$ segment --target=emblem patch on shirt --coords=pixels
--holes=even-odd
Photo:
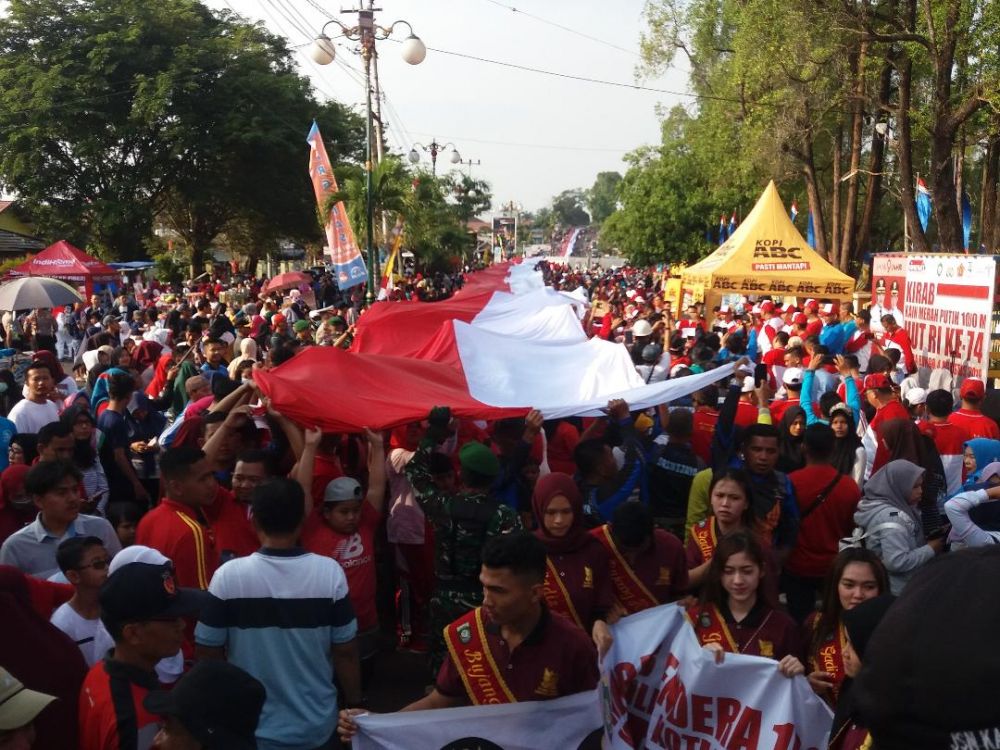
[[[671,572],[669,568],[663,567],[659,567],[659,574],[655,584],[657,586],[669,586],[671,582]]]
[[[592,570],[590,566],[584,566],[584,577],[582,587],[585,588],[593,588],[593,574]]]
[[[774,646],[773,642],[764,640],[758,640],[760,656],[770,658],[774,658]]]
[[[459,628],[457,632],[460,642],[464,644],[468,644],[472,639],[471,627],[467,624],[462,624]]]
[[[545,667],[541,682],[534,692],[538,695],[550,698],[555,698],[558,693],[557,684],[558,686],[558,677],[557,673]]]

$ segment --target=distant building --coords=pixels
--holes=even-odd
[[[42,251],[48,244],[45,240],[34,236],[35,228],[13,200],[0,200],[0,261]]]

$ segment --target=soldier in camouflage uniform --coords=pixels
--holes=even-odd
[[[429,460],[433,449],[451,433],[451,416],[448,407],[438,407],[431,411],[427,433],[405,470],[418,501],[434,529],[435,557],[435,582],[429,609],[429,658],[435,675],[445,657],[444,628],[460,616],[482,604],[483,593],[479,579],[482,546],[490,538],[522,527],[514,509],[499,503],[491,496],[490,487],[500,471],[499,461],[489,448],[478,442],[466,443],[459,452],[463,490],[457,493],[442,491],[435,485],[430,471]],[[541,428],[542,418],[538,412],[533,412],[524,437],[531,431],[531,441]]]

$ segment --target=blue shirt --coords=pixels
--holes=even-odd
[[[337,697],[330,657],[331,645],[349,642],[356,637],[357,625],[348,594],[347,578],[339,564],[330,558],[297,549],[265,550],[225,563],[215,573],[208,589],[213,598],[203,609],[195,633],[196,643],[210,647],[227,647],[227,660],[245,670],[265,685],[267,696],[256,733],[259,750],[287,750],[318,747],[327,741],[335,730]]]

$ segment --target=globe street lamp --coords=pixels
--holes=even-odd
[[[420,143],[415,143],[408,155],[408,159],[411,163],[416,164],[420,161],[420,155],[416,148],[419,148],[430,153],[432,164],[432,175],[436,175],[436,163],[438,154],[442,151],[450,146],[452,149],[450,160],[450,164],[458,164],[463,162],[460,154],[454,144],[450,142],[443,144],[438,143],[435,138],[426,146]]]
[[[338,27],[345,38],[361,42],[361,52],[364,63],[366,98],[366,160],[365,164],[366,186],[366,249],[368,272],[368,281],[366,293],[366,301],[369,306],[375,299],[375,284],[378,261],[374,248],[373,160],[372,156],[373,128],[371,72],[375,41],[388,39],[399,25],[405,25],[410,35],[402,42],[401,55],[406,64],[418,65],[426,58],[426,48],[422,40],[413,33],[412,27],[407,21],[397,20],[385,28],[374,23],[374,10],[370,1],[366,9],[343,11],[350,13],[358,13],[358,26],[349,27],[334,18],[325,24],[311,46],[309,53],[311,58],[320,65],[328,65],[334,61],[336,53],[333,41],[326,32],[331,23]]]

